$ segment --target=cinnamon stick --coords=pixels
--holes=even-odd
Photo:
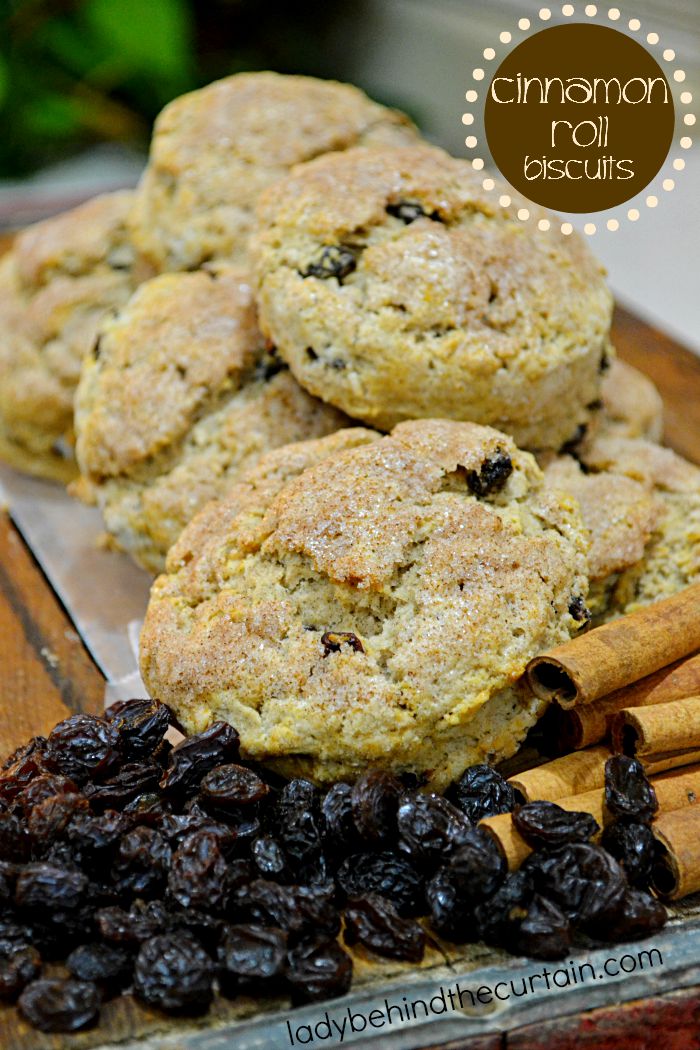
[[[652,886],[658,895],[666,900],[676,900],[700,890],[700,807],[694,806],[662,814],[652,825],[652,831],[661,849],[659,858],[652,871]]]
[[[616,712],[629,707],[643,707],[669,702],[700,693],[700,653],[677,662],[656,672],[597,701],[567,710],[551,710],[547,716],[552,724],[552,732],[563,750],[579,750],[603,740],[608,733],[610,720]]]
[[[562,756],[510,777],[508,781],[525,802],[540,800],[555,801],[605,786],[605,763],[613,754],[609,745],[598,745],[593,747]],[[700,742],[696,747],[691,749],[685,748],[676,751],[638,756],[648,776],[700,762]]]
[[[661,774],[650,779],[657,796],[660,814],[694,806],[700,801],[700,763],[680,772],[674,771]],[[508,862],[509,870],[516,870],[533,850],[514,827],[511,814],[507,813],[483,819],[480,823],[496,840]],[[569,811],[586,812],[591,814],[602,828],[608,821],[603,788],[598,788],[580,794],[556,800],[558,805]]]
[[[527,666],[529,684],[537,696],[548,701],[557,700],[563,709],[591,703],[700,649],[700,583],[695,583],[669,598],[655,602],[619,619],[611,621],[534,658]]]
[[[684,751],[689,752],[700,748],[700,695],[646,708],[626,708],[616,714],[611,721],[611,736],[614,749],[642,759],[647,756],[662,758],[669,753]]]

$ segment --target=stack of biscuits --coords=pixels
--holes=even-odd
[[[331,783],[379,765],[439,790],[475,762],[495,762],[513,753],[543,710],[521,678],[530,658],[587,627],[679,590],[700,574],[700,470],[661,445],[661,399],[649,380],[615,358],[610,339],[612,300],[602,269],[579,237],[564,234],[530,203],[527,223],[516,216],[525,202],[500,185],[488,193],[470,164],[426,143],[407,117],[376,104],[353,86],[259,72],[231,77],[171,102],[157,120],[147,168],[136,191],[108,195],[20,234],[0,270],[0,455],[17,468],[69,483],[73,494],[100,507],[110,544],[156,575],[141,641],[142,675],[152,693],[171,705],[190,732],[223,718],[237,727],[245,754],[286,773]]]

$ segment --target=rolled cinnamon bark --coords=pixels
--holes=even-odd
[[[579,750],[603,740],[608,733],[610,720],[615,713],[625,708],[650,706],[669,702],[700,693],[700,653],[663,668],[645,678],[592,703],[564,711],[556,705],[548,715],[552,733],[563,750]]]
[[[700,890],[700,807],[695,806],[661,814],[652,825],[652,831],[661,849],[659,858],[652,871],[652,887],[659,896],[666,900],[676,900]]]
[[[611,737],[614,750],[643,759],[647,757],[662,759],[670,753],[689,752],[700,748],[700,695],[646,708],[626,708],[614,715],[611,722]]]
[[[543,700],[555,700],[565,709],[590,703],[643,678],[700,648],[700,583],[695,583],[669,598],[651,604],[581,635],[531,660],[526,669],[531,689]]]
[[[539,800],[556,801],[603,787],[605,778],[605,763],[613,754],[609,745],[598,745],[584,750],[565,755],[510,777],[508,781],[525,802]],[[648,776],[700,762],[700,742],[696,748],[663,753],[638,756]]]
[[[611,749],[606,745],[599,745],[595,747],[565,755],[511,777],[507,780],[526,802],[541,800],[555,801],[603,786],[605,763],[611,756]]]
[[[657,795],[659,815],[694,806],[700,801],[700,763],[679,772],[675,771],[663,773],[650,779]],[[509,813],[483,819],[480,823],[497,841],[507,861],[510,870],[516,870],[533,850],[513,826],[512,817]],[[558,805],[569,811],[586,812],[591,814],[602,828],[608,820],[602,787],[579,794],[556,800]]]

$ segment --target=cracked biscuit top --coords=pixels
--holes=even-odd
[[[191,523],[169,554],[166,572],[154,584],[141,641],[142,674],[151,692],[172,704],[191,732],[221,717],[237,727],[246,752],[285,771],[302,773],[323,781],[355,776],[372,764],[417,773],[439,788],[470,764],[511,754],[539,713],[539,703],[516,685],[530,656],[568,637],[581,625],[574,613],[586,601],[585,534],[575,500],[564,493],[548,491],[534,459],[501,433],[475,424],[427,420],[401,424],[386,438],[358,428],[278,450],[263,458],[223,500],[211,504]]]
[[[127,235],[126,220],[133,194],[123,191],[99,196],[68,212],[39,223],[20,233],[0,266],[0,456],[18,468],[66,481],[76,473],[72,452],[73,430],[73,400],[83,357],[92,349],[98,329],[105,317],[127,300],[137,282],[133,251]]]
[[[237,268],[223,267],[213,271],[161,275],[143,284],[121,312],[102,327],[94,352],[85,361],[76,404],[77,456],[84,478],[77,487],[82,497],[98,502],[113,542],[153,572],[161,570],[166,552],[190,519],[208,500],[222,495],[261,454],[288,442],[329,433],[348,422],[340,413],[304,392],[281,362],[268,350],[258,328],[250,280]]]
[[[578,237],[538,229],[539,209],[527,223],[516,218],[522,199],[501,208],[497,190],[487,194],[469,164],[437,149],[418,145],[404,148],[355,149],[322,157],[298,167],[263,194],[258,207],[259,231],[252,243],[262,326],[303,386],[366,423],[385,429],[406,418],[442,417],[494,425],[513,435],[521,447],[558,449],[587,420],[600,393],[600,367],[607,355],[612,302],[601,268]]]
[[[307,77],[262,72],[233,75],[173,100],[156,120],[148,165],[139,189],[132,219],[134,242],[158,270],[190,269],[212,259],[242,264],[247,263],[247,242],[254,223],[254,205],[260,192],[298,163],[329,151],[342,150],[357,144],[409,143],[418,137],[408,117],[375,103],[354,86]]]

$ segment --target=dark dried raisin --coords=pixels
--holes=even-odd
[[[512,811],[514,804],[514,793],[512,787],[498,772],[488,765],[482,764],[469,767],[459,780],[454,783],[447,792],[447,797],[475,824],[486,817]]]
[[[380,770],[371,770],[356,781],[352,791],[353,820],[358,833],[365,843],[376,845],[388,845],[396,839],[397,829],[397,814],[399,802],[403,794],[403,787],[400,781],[390,773]]]
[[[168,878],[168,889],[170,896],[184,908],[192,907],[208,911],[219,911],[225,908],[228,900],[227,865],[219,846],[219,840],[216,834],[203,830],[193,832],[185,838],[173,855]]]
[[[286,969],[287,951],[287,933],[279,928],[249,924],[242,924],[229,927],[222,946],[221,958],[228,972],[238,977],[266,980],[282,975]]]
[[[447,859],[467,838],[472,826],[468,819],[446,799],[438,795],[415,792],[404,797],[397,811],[398,848],[408,854],[417,865],[434,866]]]
[[[572,597],[568,606],[568,610],[573,619],[580,623],[585,623],[591,620],[591,614],[583,598],[577,595]]]
[[[614,858],[598,847],[587,843],[572,843],[550,851],[541,851],[531,854],[524,863],[523,867],[533,879],[538,892],[558,905],[574,923],[606,922],[615,918],[619,912],[628,885],[623,870]]]
[[[471,827],[451,857],[447,866],[447,871],[463,899],[468,902],[475,903],[492,895],[505,879],[507,872],[507,865],[503,854],[491,835],[481,827]]]
[[[647,824],[623,821],[614,821],[604,829],[601,844],[622,865],[631,886],[643,888],[649,885],[651,873],[656,854],[656,841],[652,832]]]
[[[183,932],[157,936],[145,942],[139,950],[134,969],[134,993],[146,1004],[170,1012],[206,1010],[213,996],[213,964],[209,956],[195,939]]]
[[[13,944],[7,941],[0,950],[0,1000],[14,1001],[28,983],[34,980],[40,975],[42,962],[40,955],[36,948],[21,944]]]
[[[568,843],[589,841],[600,829],[595,819],[591,814],[585,812],[567,811],[552,801],[535,801],[515,808],[513,812],[513,823],[517,831],[533,849],[554,848]]]
[[[340,245],[330,245],[323,248],[317,260],[309,264],[305,271],[300,271],[302,277],[314,277],[322,279],[335,278],[340,283],[356,269],[357,263],[354,252],[347,247]]]
[[[218,721],[201,733],[187,738],[171,751],[169,758],[169,764],[161,782],[161,787],[167,794],[186,795],[196,790],[203,777],[212,769],[227,762],[236,761],[239,756],[239,736],[235,729],[226,723]]]
[[[468,899],[458,887],[448,868],[441,868],[431,878],[427,884],[425,894],[432,929],[440,936],[456,943],[462,943],[475,939],[475,929],[476,925],[473,908]]]
[[[66,960],[66,966],[72,976],[82,981],[89,981],[101,985],[105,991],[114,994],[130,982],[133,968],[133,956],[126,950],[117,946],[98,942],[80,945],[69,954]]]
[[[46,751],[47,762],[80,785],[88,780],[107,776],[120,763],[119,736],[115,727],[97,716],[86,714],[76,714],[57,724],[49,736]]]
[[[242,766],[235,764],[219,765],[207,773],[202,780],[200,787],[202,800],[213,805],[218,809],[235,809],[241,806],[249,806],[264,799],[269,791],[268,786],[252,771]]]
[[[352,960],[336,941],[320,942],[311,941],[303,943],[290,951],[288,957],[287,980],[291,986],[294,1002],[312,1002],[340,996],[348,992],[352,978]]]
[[[401,915],[408,916],[420,915],[424,910],[424,879],[406,856],[388,851],[376,853],[368,852],[350,855],[338,869],[337,882],[348,898],[363,897],[371,893],[376,893],[390,900]]]
[[[343,632],[327,631],[322,634],[321,643],[324,649],[324,658],[331,653],[340,652],[343,645],[348,645],[356,652],[365,652],[362,642],[353,632]]]
[[[495,453],[484,461],[479,470],[467,470],[466,475],[467,486],[470,492],[479,497],[485,497],[499,491],[504,487],[513,471],[513,464],[510,456],[501,449],[496,449]]]
[[[134,699],[113,705],[105,712],[105,716],[118,731],[121,750],[129,761],[134,762],[150,757],[160,744],[169,726],[175,724],[175,718],[169,707],[156,700],[142,699]]]
[[[27,865],[18,877],[16,886],[15,899],[17,907],[30,911],[45,913],[61,912],[78,908],[84,901],[88,887],[88,878],[78,871],[62,868],[49,864],[36,862]]]
[[[533,884],[528,872],[521,870],[508,874],[505,880],[491,897],[477,904],[475,910],[475,919],[480,936],[487,944],[506,947],[514,942],[522,921],[527,915],[534,896]]]
[[[91,983],[73,980],[51,979],[41,979],[33,982],[26,987],[19,999],[19,1009],[24,1018],[41,1031],[50,1032],[71,1032],[86,1028],[96,1023],[98,1019],[101,998],[98,989]]]
[[[658,804],[655,792],[646,775],[643,766],[637,759],[624,755],[616,755],[607,760],[605,770],[605,802],[610,813],[617,818],[624,818],[644,823],[650,822],[657,810]]]
[[[420,962],[424,955],[426,940],[425,932],[415,920],[400,917],[391,902],[375,894],[351,901],[346,911],[344,937],[348,945],[360,944],[380,955],[411,962]]]
[[[511,949],[534,958],[543,959],[559,959],[567,955],[571,948],[572,934],[571,926],[568,919],[554,903],[536,894],[527,906],[526,914],[519,922]]]
[[[417,202],[405,201],[401,201],[396,204],[390,204],[385,207],[388,214],[400,219],[407,225],[422,217],[426,217],[436,221],[441,221],[438,212],[434,210],[429,213],[425,210],[423,206]]]

